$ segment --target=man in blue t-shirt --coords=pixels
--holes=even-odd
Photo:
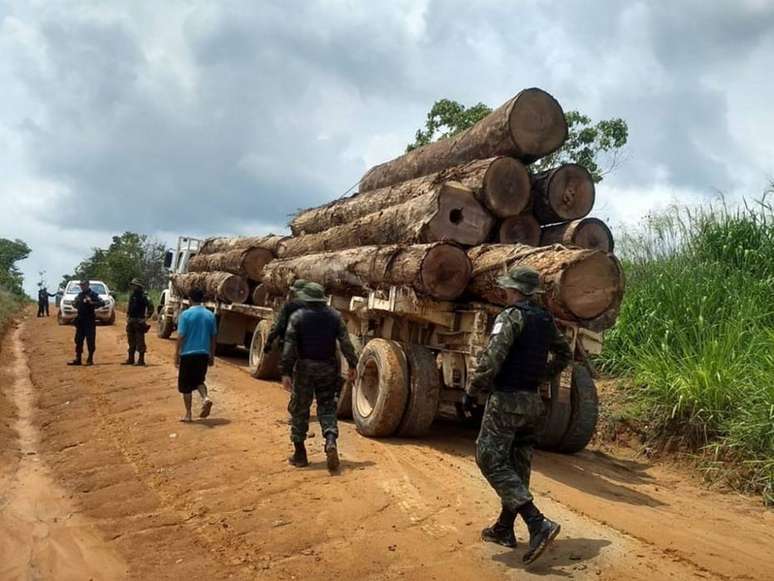
[[[179,370],[178,389],[183,396],[186,414],[181,421],[186,422],[192,421],[192,391],[198,391],[203,401],[199,418],[209,417],[213,403],[208,396],[205,380],[208,366],[213,366],[217,332],[215,315],[201,304],[204,298],[204,292],[196,287],[190,294],[191,306],[181,314],[178,323],[178,339],[176,344],[175,363]]]

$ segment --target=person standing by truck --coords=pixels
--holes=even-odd
[[[136,366],[146,366],[145,359],[146,348],[145,335],[150,328],[146,320],[153,315],[153,305],[150,299],[144,291],[144,285],[135,277],[130,283],[132,291],[128,301],[126,330],[128,343],[128,356],[123,365],[135,365],[135,352],[138,356]]]
[[[538,387],[547,379],[561,372],[571,361],[572,353],[569,345],[556,326],[553,315],[530,300],[542,292],[538,272],[528,267],[516,267],[497,281],[507,294],[507,307],[496,319],[487,349],[481,353],[463,399],[463,407],[469,410],[475,406],[475,398],[479,392],[490,390],[477,440],[476,461],[481,471],[502,500],[502,511],[496,523],[482,531],[482,540],[515,548],[514,522],[517,515],[521,515],[530,531],[529,547],[522,560],[528,564],[537,559],[560,532],[560,525],[544,517],[535,505],[529,487],[533,449],[543,413],[543,404]],[[554,358],[549,361],[550,352]]]
[[[89,280],[83,279],[80,284],[81,291],[73,301],[73,305],[77,312],[74,322],[75,328],[75,359],[67,364],[78,366],[82,365],[82,358],[84,342],[86,342],[88,349],[88,356],[86,365],[91,366],[94,362],[94,353],[96,349],[96,319],[95,310],[106,304],[95,291],[91,289]]]
[[[202,406],[199,418],[207,418],[210,414],[214,402],[209,398],[205,381],[208,368],[214,364],[217,330],[215,315],[202,305],[204,298],[204,291],[194,287],[189,296],[192,305],[180,315],[178,322],[178,339],[176,343],[175,364],[178,369],[178,389],[184,399],[185,415],[181,421],[192,422],[192,393],[197,390],[202,399]]]
[[[293,313],[297,310],[304,307],[304,302],[298,299],[298,292],[306,286],[306,281],[302,279],[297,279],[293,284],[291,290],[291,296],[294,297],[283,305],[267,337],[264,347],[264,353],[268,353],[272,350],[274,341],[279,339],[279,349],[282,353],[284,340],[289,320]]]
[[[49,297],[55,297],[57,293],[48,293],[46,286],[40,285],[38,296],[38,310],[37,317],[49,317]]]
[[[337,340],[342,354],[349,364],[349,381],[355,381],[357,358],[345,324],[338,312],[328,306],[323,287],[316,283],[307,283],[296,295],[304,303],[304,307],[295,311],[290,319],[285,338],[281,364],[283,386],[291,393],[288,409],[291,417],[291,440],[294,446],[294,453],[288,461],[296,467],[308,466],[308,461],[305,440],[307,435],[312,401],[316,398],[317,414],[325,441],[324,448],[329,470],[334,471],[339,465],[337,442],[338,435],[337,416],[337,397],[342,385],[340,366],[336,358],[336,346]]]

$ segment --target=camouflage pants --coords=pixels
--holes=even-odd
[[[321,427],[323,435],[331,433],[338,437],[337,414],[337,399],[341,386],[342,380],[338,363],[325,361],[299,360],[296,364],[293,376],[293,387],[288,408],[291,418],[291,439],[294,443],[305,441],[309,426],[310,411],[312,402],[316,398],[317,406],[317,414]]]
[[[494,392],[488,398],[477,442],[476,461],[482,473],[500,497],[503,506],[514,512],[533,498],[529,491],[529,485],[533,452],[536,441],[536,432],[542,420],[543,404],[539,394],[527,392],[506,393],[502,392]]]
[[[128,349],[132,352],[136,351],[140,353],[146,353],[146,347],[145,339],[146,329],[146,323],[144,319],[138,318],[131,318],[127,320],[126,330],[128,343]]]

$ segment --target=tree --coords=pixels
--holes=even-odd
[[[599,182],[619,165],[622,150],[628,139],[628,125],[623,119],[617,118],[604,120],[594,123],[591,118],[577,111],[567,111],[565,115],[568,127],[568,138],[561,148],[531,165],[530,170],[534,173],[565,163],[576,163],[585,167],[591,174],[595,182]],[[470,108],[448,99],[440,99],[434,104],[427,116],[424,129],[420,129],[416,132],[415,141],[407,146],[407,152],[440,139],[450,137],[469,128],[492,111],[486,104],[478,103]]]
[[[22,287],[23,281],[23,275],[16,266],[16,262],[23,260],[29,256],[31,250],[27,244],[18,239],[12,240],[0,238],[0,286],[13,293],[20,296],[24,294]]]

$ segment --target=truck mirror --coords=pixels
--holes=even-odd
[[[164,257],[164,267],[167,269],[171,269],[173,261],[174,254],[172,250],[167,250]]]

